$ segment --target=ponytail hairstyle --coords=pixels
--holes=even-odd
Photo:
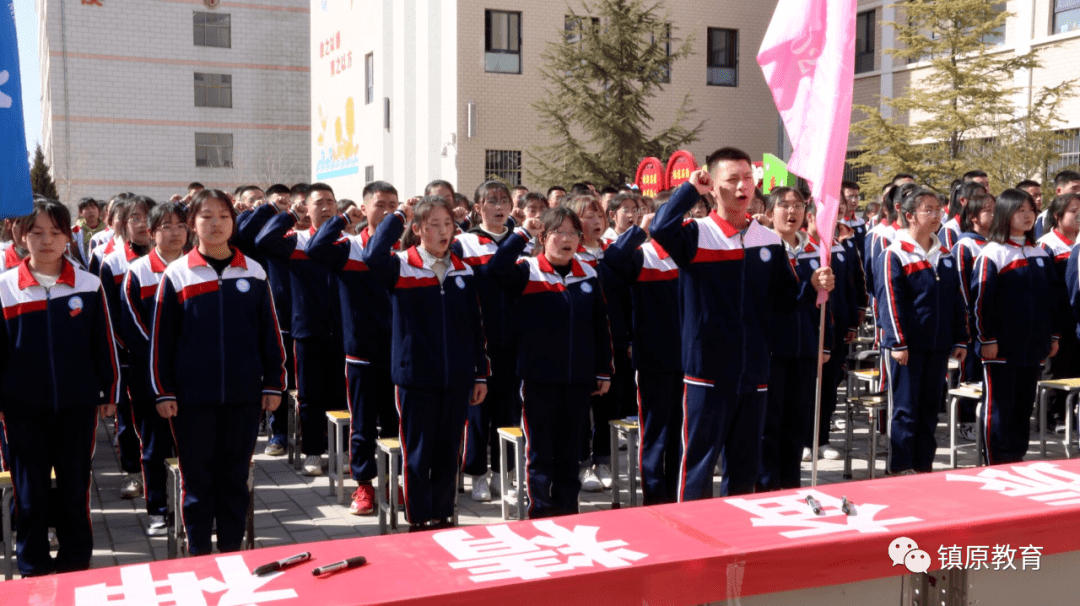
[[[415,207],[412,220],[406,225],[406,229],[402,239],[402,248],[406,250],[420,244],[420,237],[412,231],[412,225],[422,225],[436,208],[444,208],[452,219],[454,207],[449,200],[440,196],[435,196],[427,195]]]
[[[903,192],[902,197],[898,200],[897,209],[901,225],[906,229],[909,225],[907,214],[916,214],[921,199],[929,197],[940,202],[939,194],[927,188],[906,184],[897,190]]]
[[[1058,226],[1064,214],[1070,205],[1074,200],[1080,200],[1080,194],[1072,193],[1066,193],[1054,198],[1047,212],[1045,231],[1048,232]]]
[[[970,198],[965,206],[961,208],[960,217],[960,229],[961,233],[969,233],[974,232],[973,220],[981,211],[984,205],[988,202],[993,206],[996,202],[994,196],[986,192],[982,192],[976,194]]]
[[[902,204],[905,197],[920,188],[912,183],[905,183],[892,189],[884,204],[887,218],[890,225],[899,222],[903,217]],[[906,223],[901,223],[902,227],[906,227]]]
[[[1002,192],[996,200],[994,217],[987,237],[988,241],[1004,244],[1009,241],[1011,233],[1011,221],[1013,216],[1025,203],[1030,205],[1034,212],[1034,201],[1030,194],[1023,190],[1014,188],[1010,188]],[[1035,246],[1034,227],[1025,233],[1026,245]]]

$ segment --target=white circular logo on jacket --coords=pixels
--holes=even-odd
[[[245,293],[250,290],[250,283],[245,279],[240,279],[236,282],[236,286],[239,291]]]
[[[946,268],[950,268],[952,267],[952,263],[951,259],[943,259],[942,263]]]
[[[760,248],[759,256],[762,262],[769,262],[771,259],[771,251],[767,248]]]
[[[457,285],[459,289],[464,289],[465,287],[465,282],[463,278],[464,277],[458,276],[455,280],[455,284]]]
[[[845,260],[844,257],[843,253],[839,253],[838,251],[837,255],[837,259],[842,262]]]
[[[814,259],[813,258],[810,262],[810,266],[813,270],[817,270],[819,268],[819,264],[818,260]]]
[[[581,288],[582,292],[586,293],[590,293],[592,292],[592,288],[590,284],[586,282],[581,285]]]
[[[71,310],[80,310],[84,307],[84,303],[80,296],[74,296],[69,299],[68,305]]]
[[[1036,262],[1041,268],[1043,265],[1043,259],[1041,258],[1036,258]]]

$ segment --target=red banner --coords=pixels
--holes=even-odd
[[[665,173],[666,181],[666,189],[673,189],[685,182],[689,180],[691,173],[698,168],[695,158],[690,151],[680,150],[673,153],[668,161]]]
[[[998,570],[1034,571],[1040,557],[1080,550],[1080,534],[1070,531],[1080,513],[1080,460],[1034,462],[847,483],[663,506],[630,508],[558,518],[428,532],[340,540],[124,566],[0,583],[3,606],[49,605],[228,606],[256,604],[260,606],[459,605],[510,603],[519,606],[566,603],[690,605],[904,575],[916,570],[960,568],[993,574]],[[253,568],[306,551],[312,553],[312,560],[268,576],[252,576]],[[321,577],[312,576],[312,568],[363,555],[368,564]]]
[[[655,197],[662,190],[667,188],[664,175],[662,162],[657,158],[653,157],[647,157],[642,160],[638,167],[635,179],[635,183],[638,187],[642,195],[649,197]]]

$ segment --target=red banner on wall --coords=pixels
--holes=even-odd
[[[658,158],[652,157],[647,157],[642,160],[638,167],[635,179],[635,183],[643,196],[654,197],[662,190],[667,188],[662,162]]]
[[[668,161],[665,173],[666,186],[665,189],[674,189],[683,183],[688,181],[692,172],[698,168],[695,158],[691,152],[684,150],[680,150],[673,153]]]

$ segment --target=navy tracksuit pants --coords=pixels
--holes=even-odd
[[[144,493],[148,515],[167,515],[168,509],[166,459],[172,456],[175,449],[171,427],[167,419],[162,418],[157,411],[155,402],[149,387],[145,380],[141,381],[133,377],[129,388],[133,399],[131,406],[132,415],[137,431],[141,454],[140,460],[144,486]]]
[[[766,404],[765,390],[739,394],[718,392],[716,388],[685,384],[683,400],[683,453],[680,466],[679,502],[713,497],[713,473],[718,457],[723,465],[723,476],[721,484],[721,496],[753,493],[759,473],[762,435]]]
[[[496,353],[490,356],[492,360],[501,359],[508,361],[507,368],[495,368],[488,380],[488,391],[485,400],[478,405],[469,407],[465,432],[464,473],[475,476],[486,474],[489,467],[488,459],[491,452],[490,469],[496,472],[501,471],[498,453],[499,441],[497,429],[501,427],[516,427],[520,425],[521,408],[520,395],[520,382],[512,366],[517,356]],[[508,461],[508,466],[513,469],[512,456]]]
[[[21,576],[32,576],[89,569],[93,545],[93,536],[90,519],[89,491],[91,479],[91,464],[96,437],[97,407],[86,407],[59,412],[25,416],[8,415],[4,423],[9,446],[9,464],[14,486],[14,512],[17,563]],[[60,546],[56,560],[51,559],[47,529],[54,525]],[[51,490],[50,469],[56,472],[56,491]]]
[[[949,351],[913,351],[909,349],[908,363],[901,366],[889,356],[890,381],[893,391],[893,412],[891,422],[890,473],[897,473],[908,470],[923,472],[931,471],[936,448],[935,432],[944,391]]]
[[[448,388],[415,388],[398,386],[396,399],[401,428],[402,455],[405,462],[404,494],[407,520],[413,526],[429,521],[449,519],[453,516],[464,426],[472,388],[472,383]]]
[[[190,555],[205,555],[211,553],[211,535],[216,522],[218,551],[223,553],[240,550],[243,539],[249,496],[247,485],[250,463],[257,439],[261,408],[259,403],[187,407],[180,402],[177,417],[171,418],[181,474],[183,499],[182,511]]]
[[[137,423],[133,417],[132,405],[132,399],[128,389],[123,389],[118,403],[115,423],[121,470],[127,473],[141,473],[140,453]],[[129,366],[125,365],[121,367],[122,380],[125,385],[130,385],[132,370]]]
[[[760,471],[757,486],[766,491],[801,487],[801,455],[805,436],[813,431],[812,423],[815,395],[816,359],[773,355],[771,359],[770,383],[768,387],[764,428],[762,433]]]
[[[370,483],[376,474],[375,452],[377,437],[397,437],[399,429],[399,421],[394,402],[394,389],[389,370],[368,365],[346,363],[346,383],[349,409],[351,417],[350,434],[350,466],[353,479],[361,483]]]
[[[342,369],[344,358],[343,344],[336,338],[318,339],[294,339],[300,427],[302,444],[301,448],[303,455],[322,455],[327,449],[326,420],[325,411],[344,409],[347,405],[344,373]]]
[[[676,502],[679,473],[682,419],[682,376],[678,374],[639,370],[636,375],[637,379],[639,430],[639,452],[644,506]]]
[[[987,459],[990,465],[1022,461],[1028,449],[1030,436],[1029,421],[1033,411],[1037,385],[1043,366],[1019,366],[1009,363],[984,363],[986,385],[986,403],[985,420],[980,420],[981,428],[984,432]]]
[[[587,418],[591,394],[596,386],[585,383],[572,384],[523,381],[521,389],[522,407],[522,425],[526,441],[526,484],[529,500],[529,517],[534,519],[578,513],[578,495],[581,487],[578,473],[581,457],[581,436],[588,431],[584,423]]]
[[[283,445],[287,439],[288,427],[288,399],[287,394],[282,394],[282,403],[276,411],[267,414],[270,425],[270,436],[278,438]],[[292,337],[287,333],[282,332],[281,336],[286,355],[285,364],[287,385],[286,390],[296,389],[296,376],[295,355]]]

